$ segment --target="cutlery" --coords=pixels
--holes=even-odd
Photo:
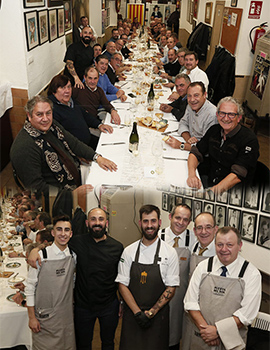
[[[178,131],[178,129],[171,131],[169,131],[161,133],[163,135],[168,135]]]
[[[114,143],[102,143],[101,146],[112,145],[126,144],[124,143],[126,142],[116,142]]]
[[[187,159],[185,158],[169,157],[164,156],[161,158],[169,160],[182,160],[187,161]]]

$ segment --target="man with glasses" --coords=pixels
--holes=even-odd
[[[169,350],[179,350],[180,340],[182,336],[182,323],[184,311],[183,299],[188,286],[189,274],[189,264],[191,253],[191,248],[195,242],[195,234],[187,229],[191,219],[191,208],[185,204],[179,204],[173,208],[169,216],[170,222],[170,226],[165,229],[162,229],[159,233],[160,238],[176,250],[178,257],[179,267],[180,287],[176,287],[175,295],[170,304],[170,333]]]
[[[232,97],[225,97],[219,101],[217,108],[217,116],[218,124],[211,127],[197,145],[192,147],[188,160],[188,174],[187,185],[193,188],[200,188],[203,182],[204,187],[208,188],[215,193],[223,193],[237,184],[241,182],[248,183],[252,180],[256,167],[256,163],[259,156],[259,144],[256,136],[251,130],[240,124],[242,118],[243,112],[241,105]],[[197,177],[195,171],[198,168],[202,181]],[[205,156],[209,153],[209,157]]]
[[[122,61],[122,57],[120,53],[115,53],[111,58],[111,59],[108,65],[108,69],[107,69],[106,73],[110,81],[114,86],[116,82],[125,80],[126,79],[121,72],[122,71],[121,66]]]

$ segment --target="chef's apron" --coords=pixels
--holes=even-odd
[[[168,350],[169,346],[169,307],[167,303],[151,320],[151,326],[146,329],[141,328],[137,323],[132,312],[126,304],[124,304],[124,310],[120,346],[120,350]],[[158,300],[166,288],[161,276],[160,269],[158,262],[162,260],[159,256],[159,252],[161,243],[160,239],[158,239],[156,252],[155,253],[153,264],[145,264],[139,263],[140,245],[141,241],[139,241],[134,263],[132,263],[130,273],[130,283],[128,287],[139,307],[142,311],[151,309]]]
[[[190,316],[187,312],[184,313],[183,322],[183,336],[181,345],[182,349],[183,350],[190,350],[191,334],[193,328],[192,326],[193,322]],[[199,243],[198,241],[195,245],[192,253],[190,259],[189,280],[190,280],[194,271],[200,262],[208,258],[207,256],[203,256],[203,255],[200,256],[195,254],[196,250],[198,249]]]
[[[40,322],[40,332],[36,333],[32,332],[33,344],[33,350],[46,350],[50,349],[57,350],[76,350],[73,316],[73,279],[75,264],[72,254],[60,260],[47,260],[47,255],[46,248],[42,250],[44,259],[41,266],[38,278],[38,282],[36,290],[35,301],[35,312],[37,320]]]
[[[184,313],[184,309],[183,300],[188,286],[189,276],[189,270],[190,252],[189,247],[190,237],[190,233],[188,229],[186,233],[185,247],[175,247],[178,257],[179,261],[179,266],[180,286],[176,287],[175,294],[170,303],[170,338],[169,345],[171,346],[175,345],[179,343],[182,336],[183,318]],[[165,229],[162,229],[161,234],[161,239],[165,241]]]
[[[248,265],[248,261],[245,261],[237,278],[227,277],[217,275],[211,275],[213,261],[213,257],[209,258],[207,273],[202,275],[202,279],[200,284],[199,297],[200,310],[207,324],[214,325],[218,321],[232,316],[235,311],[241,308],[241,303],[244,293],[245,283],[242,278]],[[201,338],[199,330],[193,322],[193,325],[192,335],[190,349],[195,350],[209,350],[209,347]],[[238,330],[243,340],[246,344],[247,328],[248,327],[244,326]],[[210,347],[211,349],[220,350],[225,350],[225,348],[221,342],[220,345],[215,347]]]

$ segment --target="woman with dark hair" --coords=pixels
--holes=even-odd
[[[162,14],[159,10],[159,6],[157,5],[156,4],[154,8],[151,16],[155,18],[162,18]]]

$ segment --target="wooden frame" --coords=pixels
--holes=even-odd
[[[41,45],[48,41],[49,39],[49,35],[48,16],[48,12],[47,10],[43,10],[38,12],[38,29],[40,45]]]
[[[211,24],[212,12],[213,3],[211,2],[207,2],[205,6],[205,23]]]
[[[62,8],[57,10],[57,23],[58,33],[58,37],[60,37],[64,35],[65,33],[65,23],[64,8]]]
[[[231,0],[231,7],[237,7],[238,0]]]
[[[30,12],[26,12],[24,13],[25,21],[26,39],[27,43],[27,47],[28,51],[29,51],[38,46],[39,44],[38,28],[37,11],[32,11]]]
[[[32,8],[41,7],[45,6],[45,0],[24,0],[24,8]]]
[[[63,1],[64,6],[65,20],[65,32],[71,30],[72,28],[72,5],[70,0],[65,0],[67,1]]]
[[[57,10],[55,9],[51,10],[49,10],[49,34],[50,42],[55,41],[53,40],[57,39]]]
[[[59,6],[63,5],[63,0],[48,0],[48,7],[52,7]]]
[[[242,212],[242,220],[241,231],[241,235],[243,239],[253,243],[255,242],[255,238],[257,219],[257,214],[250,212]]]

